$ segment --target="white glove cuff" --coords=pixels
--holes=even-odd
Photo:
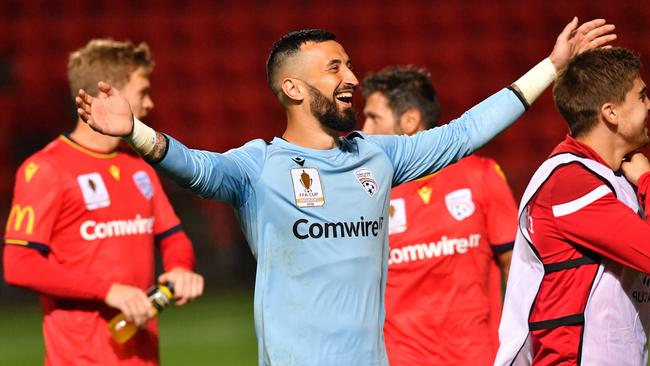
[[[556,78],[556,70],[549,58],[546,58],[539,63],[522,76],[514,83],[519,89],[522,95],[530,106]]]
[[[133,119],[133,130],[131,134],[125,137],[126,142],[134,148],[138,152],[143,155],[147,155],[153,150],[157,140],[156,135],[156,131],[139,120],[134,116]]]

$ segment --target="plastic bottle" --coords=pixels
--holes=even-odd
[[[108,324],[109,331],[110,331],[115,342],[122,344],[126,342],[137,332],[139,328],[135,323],[125,320],[123,313],[120,313],[113,318]],[[153,307],[153,314],[156,315],[171,303],[174,291],[171,282],[154,286],[147,291],[147,295]]]

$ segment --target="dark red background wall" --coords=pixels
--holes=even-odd
[[[619,39],[615,44],[636,49],[646,61],[650,55],[649,31],[650,2],[641,0],[623,1],[338,1],[172,1],[134,0],[38,1],[0,0],[0,185],[0,219],[4,222],[9,208],[14,171],[22,160],[62,132],[71,130],[75,119],[67,87],[65,72],[68,53],[96,36],[149,42],[157,64],[152,78],[155,109],[147,119],[150,124],[175,136],[191,146],[218,151],[236,147],[253,138],[269,139],[283,132],[284,114],[265,84],[265,61],[272,43],[283,34],[294,29],[319,27],[334,31],[351,57],[358,77],[391,64],[415,64],[429,69],[441,97],[444,122],[454,118],[483,98],[509,84],[550,53],[555,38],[575,14],[582,20],[601,16],[616,25]],[[518,200],[533,171],[567,131],[554,107],[548,91],[516,125],[479,152],[500,161]],[[207,257],[213,257],[208,248],[221,247],[223,252],[216,261],[226,268],[236,268],[239,255],[247,255],[245,247],[237,246],[244,254],[224,249],[243,241],[229,208],[222,204],[204,202],[170,186],[171,196],[189,231]],[[362,110],[362,99],[356,95],[357,110]]]

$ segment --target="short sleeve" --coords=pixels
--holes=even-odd
[[[157,238],[161,235],[171,235],[173,231],[181,231],[180,222],[164,190],[157,174],[153,171],[149,171],[148,174],[150,174],[154,190],[152,200],[155,220],[154,223],[154,233]]]
[[[512,245],[515,239],[517,228],[517,207],[511,190],[507,182],[506,177],[501,168],[496,162],[490,159],[484,159],[483,168],[484,196],[485,200],[487,229],[489,241],[495,251],[498,252],[512,249]]]
[[[49,252],[49,244],[54,226],[61,209],[61,184],[60,177],[50,163],[42,159],[30,158],[23,163],[18,170],[15,177],[14,194],[6,225],[5,236],[5,244],[10,245],[21,245],[36,249],[44,253]]]

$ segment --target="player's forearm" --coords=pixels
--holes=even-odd
[[[462,152],[463,156],[470,154],[488,142],[516,121],[525,111],[526,107],[513,90],[503,89],[484,100],[466,112],[459,118],[448,125],[451,130],[450,134],[457,136],[461,139],[466,136],[467,139],[465,148]]]
[[[166,153],[163,159],[156,164],[155,168],[171,179],[180,186],[191,190],[202,197],[212,197],[220,185],[223,180],[223,168],[220,163],[220,154],[210,153],[205,151],[190,149],[185,146],[180,142],[169,136],[165,136],[167,140]]]
[[[167,138],[161,133],[152,129],[134,117],[133,129],[130,135],[124,137],[124,140],[137,152],[141,155],[143,159],[149,163],[156,163],[163,159],[167,150],[168,142]]]
[[[48,260],[35,250],[28,248],[12,245],[6,245],[4,252],[4,272],[5,280],[8,284],[28,288],[39,293],[60,297],[90,300],[103,300],[111,285],[109,281],[87,273],[79,273],[68,270]]]
[[[159,244],[162,256],[165,271],[169,271],[177,266],[188,270],[193,271],[195,262],[195,257],[192,245],[186,234],[182,231],[179,231],[161,240]]]
[[[500,267],[502,276],[505,282],[507,282],[509,275],[509,270],[511,262],[512,256],[512,250],[507,250],[507,251],[497,254],[497,259],[499,266]]]
[[[509,87],[510,92],[505,95],[501,92],[497,93],[475,106],[466,113],[468,119],[467,130],[474,150],[478,149],[516,121],[523,113],[551,84],[557,75],[552,62],[547,58],[535,66]],[[519,103],[514,102],[514,98],[518,99]]]
[[[601,199],[589,204],[589,210],[581,210],[559,217],[555,221],[564,236],[571,242],[587,248],[605,257],[644,273],[650,274],[650,225],[642,220],[636,213],[612,196],[607,199]],[[585,222],[599,223],[596,225],[585,225]]]

